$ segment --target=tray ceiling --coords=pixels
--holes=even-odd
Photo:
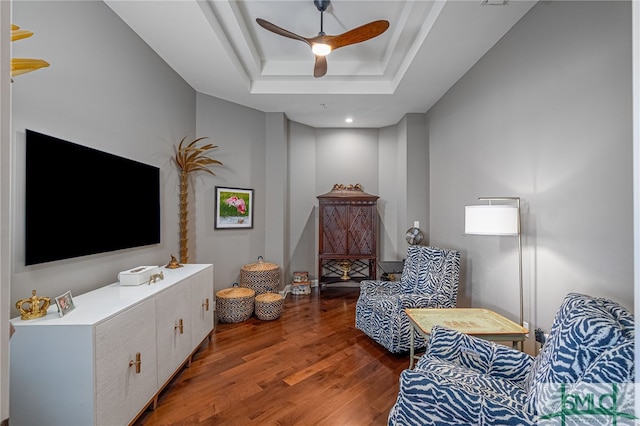
[[[267,112],[284,112],[289,119],[314,127],[382,127],[395,124],[408,112],[424,113],[508,31],[536,2],[513,0],[497,5],[483,4],[482,0],[473,1],[459,0],[437,1],[413,0],[334,0],[324,14],[324,32],[335,36],[373,20],[384,19],[390,22],[390,28],[381,35],[365,42],[341,48],[327,55],[328,71],[326,77],[313,78],[314,55],[305,43],[271,33],[255,23],[257,17],[304,37],[315,37],[320,29],[320,14],[311,0],[225,0],[205,1],[183,0],[168,1],[146,0],[139,1],[105,0],[106,4],[189,84],[198,92]],[[353,117],[353,123],[345,123],[345,117]]]

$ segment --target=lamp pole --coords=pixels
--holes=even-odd
[[[522,250],[521,214],[520,205],[520,197],[479,197],[478,200],[483,201],[488,201],[490,205],[492,201],[510,201],[516,203],[517,211],[517,225],[518,247],[519,288],[519,301],[520,305],[519,312],[519,323],[522,327],[524,323],[524,314],[523,291]]]

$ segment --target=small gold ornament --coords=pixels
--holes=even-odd
[[[174,269],[182,267],[183,265],[178,262],[176,258],[172,255],[171,254],[171,259],[169,263],[166,266],[166,268],[170,269]]]
[[[164,278],[164,276],[163,271],[158,272],[160,273],[152,274],[149,278],[148,285],[150,285],[154,283],[156,283],[157,280],[163,280]]]
[[[350,280],[350,277],[348,273],[352,270],[351,269],[352,262],[348,260],[343,260],[339,262],[339,265],[343,273],[341,279],[345,281]]]
[[[16,308],[20,311],[22,320],[34,319],[45,316],[47,314],[47,310],[50,304],[50,297],[38,297],[36,294],[36,290],[32,290],[32,296],[26,299],[22,299],[15,303]]]
[[[332,190],[337,191],[362,191],[363,189],[361,184],[360,183],[352,184],[348,184],[350,185],[346,186],[343,184],[339,184],[335,183],[332,189]]]

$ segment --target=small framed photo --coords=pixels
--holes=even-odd
[[[216,187],[215,214],[215,229],[224,229],[253,228],[253,195],[254,191],[250,189],[236,188]]]
[[[55,300],[58,310],[59,316],[62,317],[72,311],[75,307],[72,297],[71,293],[72,292],[68,291],[62,295],[55,298]]]

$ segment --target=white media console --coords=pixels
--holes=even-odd
[[[213,266],[209,264],[187,264],[180,268],[174,269],[161,268],[165,278],[153,284],[143,284],[139,286],[122,286],[117,283],[74,297],[75,309],[60,319],[54,302],[45,317],[31,320],[12,319],[16,332],[10,341],[10,424],[14,426],[41,424],[51,426],[126,425],[132,423],[149,405],[156,407],[158,394],[185,364],[190,364],[192,356],[200,345],[213,332],[214,322]]]

